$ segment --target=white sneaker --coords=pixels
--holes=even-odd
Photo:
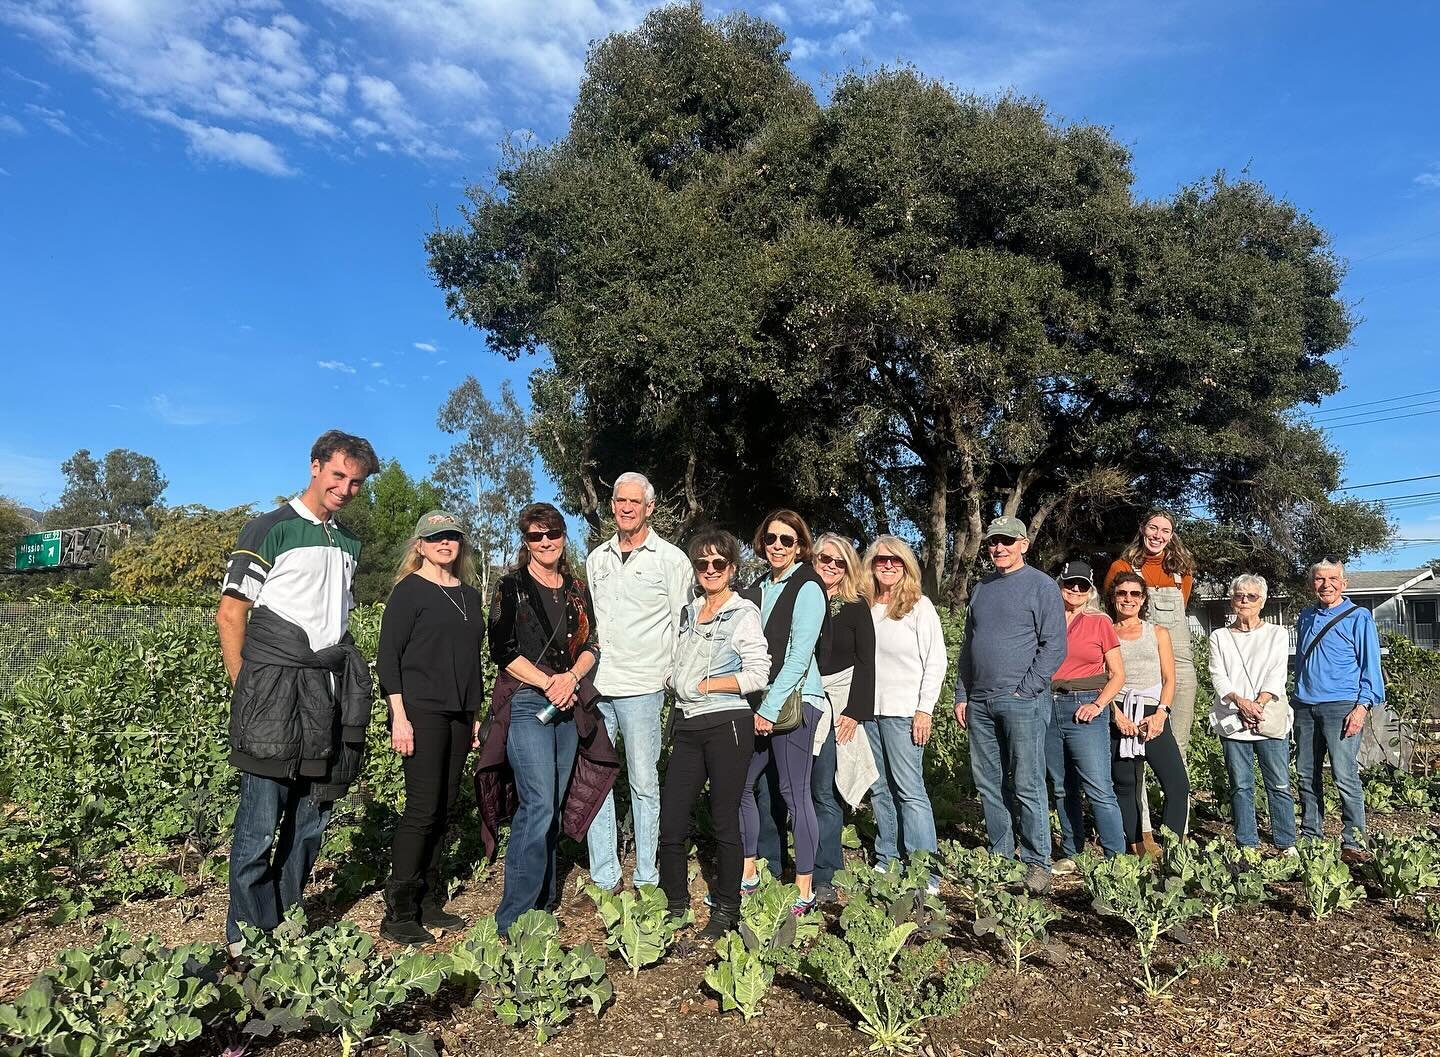
[[[931,896],[938,896],[940,892],[940,887],[939,883],[935,881],[932,881],[927,884],[927,894]]]
[[[1299,858],[1299,853],[1296,847],[1293,845],[1282,849],[1278,849],[1278,856],[1286,858]]]
[[[1051,871],[1055,876],[1062,876],[1071,875],[1077,872],[1077,865],[1073,859],[1068,857],[1063,857],[1053,861],[1051,867]]]

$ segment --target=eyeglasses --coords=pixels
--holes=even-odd
[[[1257,593],[1247,593],[1237,592],[1232,595],[1232,601],[1236,602],[1249,603],[1260,602],[1261,596]]]
[[[463,534],[457,531],[446,531],[433,534],[424,537],[425,541],[430,543],[449,542],[457,543],[462,542],[464,538]]]
[[[543,540],[559,540],[566,535],[564,528],[541,531],[528,531],[523,534],[524,539],[530,543],[537,543]]]
[[[903,560],[897,556],[881,554],[874,557],[871,564],[875,568],[897,569],[903,566]]]
[[[1121,589],[1113,592],[1114,598],[1143,598],[1145,594],[1144,590],[1134,589]]]
[[[711,559],[701,558],[694,559],[692,563],[697,572],[702,573],[713,571],[722,572],[727,569],[730,563],[728,559],[723,557],[716,557]]]
[[[826,565],[833,565],[844,571],[847,567],[846,559],[824,553],[815,556],[817,564]]]
[[[773,545],[778,541],[781,547],[787,549],[793,547],[796,543],[796,536],[784,533],[773,533],[767,532],[761,538],[763,546],[768,547]]]
[[[987,548],[992,548],[998,546],[1003,546],[1008,547],[1014,545],[1019,537],[1003,535],[996,535],[988,538],[985,542]]]
[[[1083,579],[1073,579],[1060,582],[1063,590],[1088,592],[1094,587],[1090,580]]]

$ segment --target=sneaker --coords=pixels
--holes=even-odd
[[[705,927],[697,936],[698,942],[714,942],[736,928],[739,918],[738,912],[717,907],[711,913]]]
[[[394,919],[387,916],[382,922],[379,931],[381,936],[395,943],[412,946],[429,944],[435,942],[435,936],[428,931],[415,918]]]
[[[742,879],[740,890],[742,898],[749,895],[753,895],[757,891],[760,886],[760,877],[758,873],[750,877]]]
[[[1036,895],[1044,895],[1050,892],[1052,885],[1052,878],[1051,871],[1043,866],[1036,864],[1030,866],[1025,877],[1025,885],[1030,892]]]
[[[800,917],[815,910],[817,905],[817,895],[813,891],[808,900],[802,897],[796,899],[792,906],[790,911],[793,916]]]
[[[1298,849],[1293,845],[1288,847],[1277,849],[1277,856],[1285,858],[1298,858],[1299,854]]]
[[[1066,876],[1071,875],[1077,872],[1077,865],[1073,858],[1067,856],[1055,860],[1052,864],[1051,869],[1051,873],[1056,876]]]
[[[1359,848],[1352,848],[1348,847],[1341,850],[1341,861],[1348,865],[1360,865],[1369,862],[1372,857],[1369,853]]]

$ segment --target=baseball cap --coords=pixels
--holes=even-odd
[[[1068,580],[1085,579],[1093,588],[1094,582],[1093,569],[1088,563],[1080,560],[1072,560],[1066,562],[1061,568],[1058,578],[1062,583]]]
[[[984,535],[985,541],[995,536],[1009,536],[1019,538],[1028,538],[1028,530],[1024,522],[1017,518],[1008,516],[994,518],[989,524]]]
[[[421,516],[416,525],[414,535],[419,538],[425,538],[445,532],[459,532],[462,536],[466,535],[465,529],[458,517],[448,512],[441,510],[433,510]]]

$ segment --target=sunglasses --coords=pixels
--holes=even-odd
[[[1121,589],[1113,592],[1114,598],[1143,598],[1145,594],[1144,590],[1132,589]]]
[[[711,559],[703,558],[694,559],[692,563],[696,571],[700,573],[711,572],[722,572],[729,567],[729,560],[723,557],[716,557]]]
[[[847,568],[847,561],[843,558],[824,553],[817,555],[816,560],[817,564],[836,566],[843,571]]]
[[[899,568],[903,566],[903,561],[899,556],[885,555],[879,555],[872,559],[872,566],[876,568]]]
[[[1083,579],[1071,579],[1060,582],[1062,589],[1074,591],[1083,591],[1088,592],[1094,587],[1090,580]]]
[[[775,533],[767,532],[761,537],[762,545],[766,547],[772,546],[778,541],[781,547],[787,549],[795,546],[797,538],[793,535],[782,533]]]
[[[564,528],[544,531],[528,531],[523,534],[524,539],[530,543],[537,543],[543,540],[558,540],[564,538],[565,534]]]
[[[1232,601],[1238,602],[1249,603],[1260,602],[1261,596],[1256,593],[1245,593],[1237,592],[1232,595]]]
[[[985,541],[987,548],[992,548],[998,546],[1003,546],[1008,547],[1014,545],[1017,541],[1018,537],[1005,535],[997,535],[989,538]]]
[[[424,537],[425,541],[430,543],[449,542],[459,543],[464,539],[463,534],[457,531],[444,531]]]

